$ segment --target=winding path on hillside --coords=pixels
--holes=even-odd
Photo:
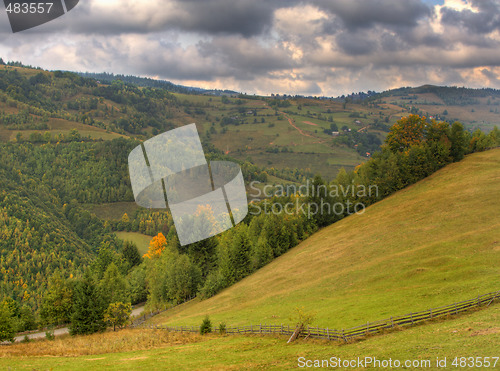
[[[281,111],[279,113],[283,114],[284,116],[288,121],[290,125],[294,128],[302,135],[306,137],[314,138],[315,139],[319,139],[319,138],[312,135],[310,135],[306,133],[295,125],[292,118],[290,117],[285,113]],[[311,143],[315,144],[322,144],[326,142],[326,140],[319,140]],[[312,125],[316,125],[316,126],[318,125],[314,124]]]
[[[17,336],[14,338],[15,342],[19,342],[23,340],[26,335],[27,335],[29,339],[36,339],[45,338],[46,336],[46,332],[35,332],[37,333],[33,333],[22,335]],[[131,313],[130,317],[136,317],[140,315],[143,311],[144,309],[144,304],[134,308]],[[69,332],[69,328],[67,327],[63,327],[65,328],[59,328],[54,330],[53,332],[55,336],[58,336],[66,334],[70,333]]]
[[[307,137],[316,138],[311,135],[305,133],[293,123],[293,119],[291,118],[285,113],[281,111],[278,113],[281,113],[288,121],[290,125],[294,128],[302,135]]]

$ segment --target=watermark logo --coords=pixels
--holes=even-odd
[[[170,207],[180,244],[184,246],[213,236],[231,228],[243,220],[248,213],[248,202],[242,172],[237,164],[226,161],[215,161],[207,162],[195,124],[190,124],[153,137],[131,151],[128,160],[131,183],[136,203],[144,208],[165,208]]]
[[[308,179],[305,184],[298,185],[296,184],[264,184],[258,181],[252,181],[249,186],[250,190],[249,196],[251,201],[249,214],[253,216],[264,214],[268,215],[272,214],[277,215],[285,214],[290,216],[292,215],[301,214],[310,219],[319,216],[334,216],[338,217],[356,214],[359,215],[365,212],[366,206],[363,200],[379,198],[379,190],[377,185],[351,184],[323,184],[316,186]],[[285,203],[281,198],[288,198]],[[274,200],[275,196],[279,200]]]
[[[79,2],[79,0],[51,0],[47,1],[27,0],[4,0],[6,10],[12,30],[15,33],[33,28],[53,20],[63,15],[73,9]]]

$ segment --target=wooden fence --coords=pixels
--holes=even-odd
[[[347,342],[353,338],[362,337],[396,327],[409,326],[425,321],[458,314],[465,311],[483,306],[488,306],[492,303],[500,300],[500,290],[468,300],[441,307],[433,308],[424,311],[407,314],[373,322],[368,322],[362,325],[346,329],[339,330],[326,328],[312,327],[306,327],[299,335],[299,337],[325,339]],[[276,325],[261,324],[235,327],[226,327],[225,334],[277,334],[290,336],[294,333],[295,328],[288,325]],[[199,327],[193,326],[175,326],[155,325],[143,326],[144,328],[159,329],[180,332],[190,332],[199,333]],[[219,329],[214,327],[213,332],[218,333]]]

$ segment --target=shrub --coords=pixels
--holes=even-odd
[[[49,330],[45,332],[45,336],[47,340],[54,340],[55,338],[55,336],[53,330]]]
[[[219,324],[219,333],[222,334],[226,334],[226,324],[223,322]]]
[[[289,319],[294,322],[295,322],[296,326],[296,328],[301,328],[301,329],[305,328],[310,325],[314,321],[316,314],[317,313],[311,312],[306,312],[304,308],[305,307],[296,307],[293,314],[292,315]]]
[[[211,333],[212,331],[212,324],[210,320],[208,315],[206,315],[200,327],[200,334],[205,335],[203,334]]]

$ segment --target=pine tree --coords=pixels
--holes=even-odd
[[[138,265],[142,262],[142,258],[135,244],[127,241],[124,245],[122,254],[124,259],[129,263],[130,268],[131,268]]]
[[[244,224],[242,224],[236,228],[233,234],[232,246],[231,247],[232,262],[234,267],[235,275],[235,280],[237,281],[246,276],[250,273],[250,241],[247,234],[249,228]]]
[[[83,334],[89,334],[105,330],[106,326],[103,319],[105,307],[102,299],[95,284],[90,272],[86,271],[82,280],[81,280],[76,284],[74,292],[72,320],[70,328],[70,335]]]
[[[188,254],[192,261],[200,268],[203,278],[205,278],[208,274],[214,267],[216,262],[216,252],[217,242],[216,238],[213,237],[188,245]]]

